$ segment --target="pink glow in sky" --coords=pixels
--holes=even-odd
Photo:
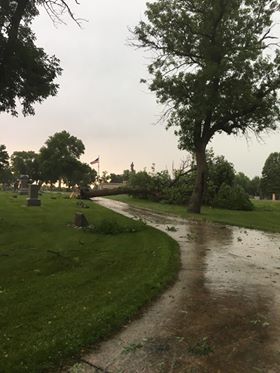
[[[146,67],[149,61],[143,50],[136,50],[128,46],[129,28],[135,26],[144,15],[145,0],[80,0],[80,6],[74,6],[75,15],[88,20],[80,30],[74,23],[67,19],[67,25],[54,26],[46,15],[42,13],[34,23],[34,29],[38,38],[38,45],[44,47],[49,54],[55,54],[60,60],[64,71],[59,81],[60,89],[57,97],[48,99],[36,108],[36,115],[32,117],[23,117],[13,118],[5,114],[1,114],[1,144],[5,144],[9,153],[19,150],[31,150],[38,151],[48,137],[61,130],[66,130],[83,141],[87,149],[81,161],[89,162],[101,155],[101,170],[118,173],[128,168],[133,160],[136,170],[150,167],[154,162],[158,171],[166,168],[171,169],[172,161],[177,168],[187,154],[177,149],[177,140],[172,130],[166,131],[163,125],[156,124],[163,109],[156,104],[155,96],[143,85],[139,83],[140,79],[147,76]],[[241,171],[251,177],[260,175],[265,160],[270,153],[275,151],[280,152],[280,133],[275,133],[264,137],[264,144],[252,139],[248,144],[245,139],[222,135],[216,136],[211,145],[217,155],[225,155],[226,159],[233,163],[237,171]],[[279,27],[276,34],[280,34]]]

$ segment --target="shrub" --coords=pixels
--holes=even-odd
[[[132,221],[128,224],[124,225],[120,223],[116,220],[110,219],[104,219],[94,225],[91,225],[83,229],[87,232],[96,233],[109,235],[113,235],[123,233],[132,233],[142,231],[145,225],[142,221]]]
[[[146,199],[154,201],[159,201],[164,199],[163,191],[170,183],[170,177],[167,171],[159,172],[153,175],[149,174],[145,171],[141,171],[139,172],[131,174],[128,182],[128,186],[130,189],[129,194],[135,197]]]
[[[244,210],[249,211],[254,209],[253,205],[249,198],[249,195],[245,192],[243,188],[239,186],[232,187],[224,183],[221,186],[217,194],[214,199],[212,206],[214,207],[233,210]]]
[[[192,191],[192,186],[190,186],[188,182],[182,177],[182,180],[179,180],[179,182],[172,186],[168,187],[163,190],[163,198],[166,203],[175,204],[181,204],[186,205],[189,201]]]

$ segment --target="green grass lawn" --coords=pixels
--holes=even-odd
[[[106,197],[108,198],[115,199],[129,204],[138,207],[151,209],[159,213],[170,214],[176,215],[188,219],[203,220],[226,224],[239,226],[273,232],[280,232],[280,201],[252,200],[255,207],[254,211],[237,211],[204,207],[203,206],[201,214],[191,214],[187,212],[187,208],[184,206],[158,203],[135,198],[125,195],[121,195],[117,196]]]
[[[179,263],[178,244],[166,235],[141,223],[133,221],[90,202],[85,202],[91,208],[79,210],[76,200],[66,199],[63,194],[43,194],[41,207],[26,207],[25,196],[14,198],[12,193],[2,193],[0,195],[0,372],[4,373],[57,371],[58,366],[73,356],[77,356],[82,349],[107,336],[123,324],[175,277]],[[71,226],[75,211],[83,211],[90,223],[102,227],[115,224],[123,228],[123,232],[115,235],[87,232]]]

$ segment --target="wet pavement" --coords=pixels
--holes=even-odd
[[[96,372],[119,373],[229,373],[249,373],[253,372],[272,373],[280,373],[280,235],[240,228],[185,220],[153,213],[147,210],[130,207],[120,202],[100,198],[94,199],[97,203],[130,217],[141,218],[151,225],[166,232],[180,243],[182,266],[176,283],[170,288],[136,320],[127,325],[117,334],[97,347],[94,351],[83,357],[82,361],[69,370],[73,373],[92,373]]]

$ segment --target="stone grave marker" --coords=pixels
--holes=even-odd
[[[27,198],[27,206],[41,206],[41,200],[38,199],[39,187],[38,185],[31,185],[33,184],[29,185],[29,198]]]
[[[75,214],[74,221],[74,225],[78,227],[87,227],[89,224],[84,214],[79,212],[76,212]]]
[[[27,175],[21,175],[19,179],[18,190],[18,194],[21,195],[28,195],[28,190],[29,176]]]

